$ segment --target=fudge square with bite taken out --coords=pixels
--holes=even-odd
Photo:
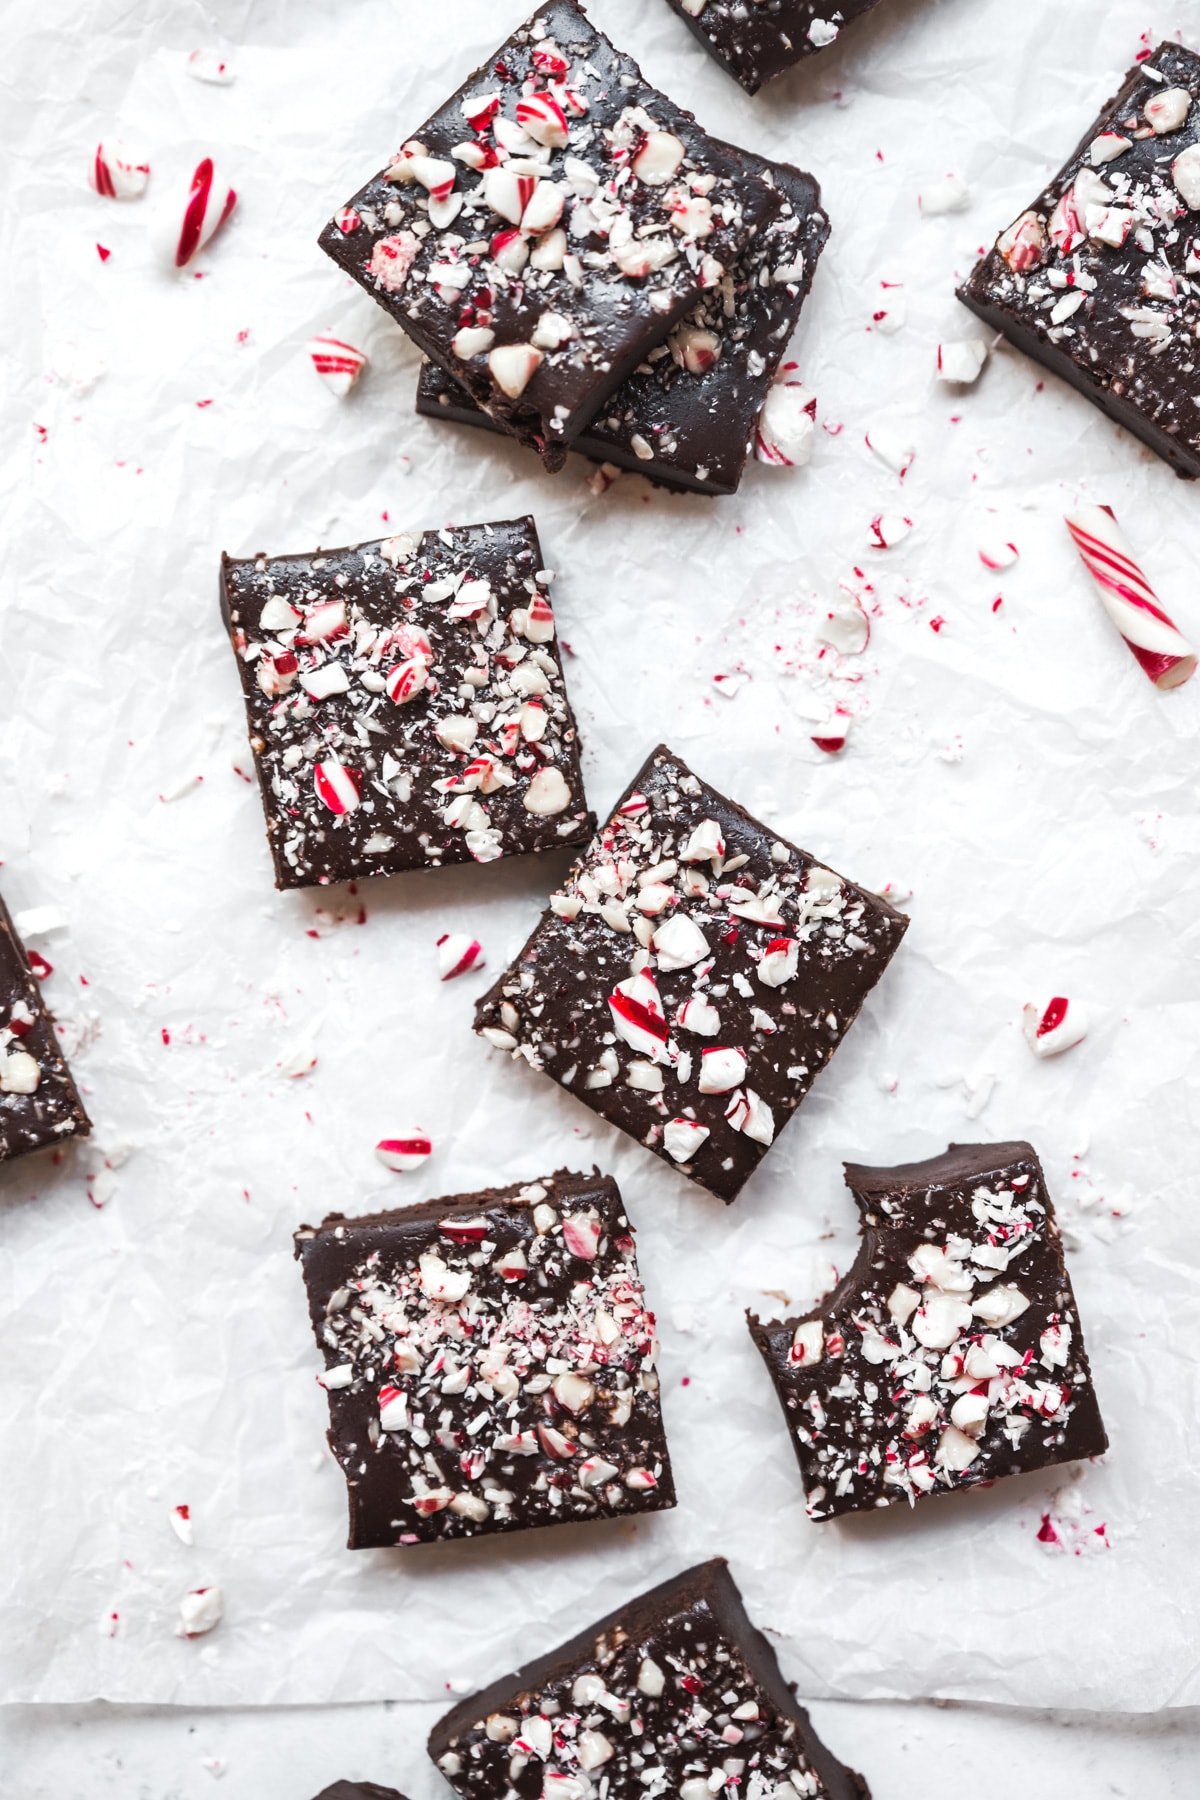
[[[308,555],[221,561],[221,605],[240,673],[278,888],[289,888],[552,849],[586,841],[595,824],[584,797],[576,727],[555,645],[555,622],[534,521],[526,519],[409,535]]]
[[[597,1794],[607,1800],[704,1800],[735,1791],[743,1800],[871,1800],[865,1780],[840,1762],[820,1741],[779,1668],[774,1650],[749,1619],[724,1559],[713,1559],[637,1596],[569,1641],[458,1704],[432,1729],[428,1752],[461,1800],[583,1800]]]
[[[336,1214],[296,1235],[314,1330],[324,1354],[331,1420],[329,1442],[349,1484],[351,1549],[451,1540],[668,1509],[675,1498],[659,1400],[654,1315],[646,1307],[631,1227],[614,1180],[562,1171],[535,1182],[432,1201],[352,1220]]]
[[[321,233],[320,246],[385,308],[427,354],[453,372],[487,413],[542,454],[549,467],[561,467],[571,440],[704,289],[717,287],[754,234],[778,209],[779,197],[736,151],[708,137],[693,118],[647,84],[634,60],[618,52],[572,0],[550,0],[407,141],[393,160],[343,207]]]
[[[1058,1228],[1038,1157],[1027,1142],[956,1146],[925,1162],[882,1168],[846,1165],[846,1179],[861,1212],[862,1245],[852,1269],[820,1306],[802,1319],[766,1324],[749,1315],[750,1330],[776,1386],[800,1465],[811,1518],[821,1520],[993,1482],[998,1478],[1101,1454],[1108,1447]]]
[[[1134,67],[1059,174],[1000,237],[958,293],[965,305],[1019,348],[1067,381],[1189,479],[1200,474],[1200,150],[1200,54],[1166,42],[1150,58]]]
[[[599,464],[611,463],[669,487],[715,495],[735,493],[752,448],[764,462],[787,463],[808,459],[816,401],[800,383],[774,381],[794,332],[830,229],[816,180],[793,167],[746,155],[747,165],[770,178],[782,197],[782,208],[717,287],[706,292],[664,343],[652,349],[572,446]],[[417,410],[423,415],[500,429],[441,365],[426,359],[418,383]]]
[[[870,12],[879,0],[773,0],[668,0],[708,50],[752,94],[803,59],[835,43],[845,25]]]
[[[69,1069],[59,1049],[53,1023],[41,997],[38,982],[4,901],[0,898],[0,1163],[89,1134],[92,1128]]]
[[[701,780],[665,746],[657,748],[570,873],[515,961],[476,1006],[476,1030],[491,1044],[525,1060],[724,1201],[731,1203],[840,1043],[902,940],[908,921],[888,904],[791,846]]]

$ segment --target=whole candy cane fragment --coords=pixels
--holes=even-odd
[[[1098,590],[1103,605],[1146,675],[1160,689],[1169,690],[1183,685],[1195,671],[1197,656],[1165,613],[1109,507],[1092,504],[1066,515],[1066,523],[1081,557]]]

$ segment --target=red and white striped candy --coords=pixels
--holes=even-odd
[[[643,972],[618,983],[609,999],[610,1013],[617,1036],[632,1049],[656,1062],[665,1062],[668,1028],[656,982],[649,973]]]
[[[117,140],[112,140],[98,144],[90,172],[91,185],[99,195],[121,201],[136,199],[144,193],[150,174],[150,165],[143,155]]]
[[[368,359],[364,353],[343,341],[327,336],[319,336],[309,340],[307,349],[316,372],[338,398],[345,397],[355,385],[367,365]]]
[[[1110,506],[1089,505],[1066,515],[1066,523],[1080,555],[1097,588],[1105,608],[1146,675],[1161,690],[1173,689],[1185,683],[1195,671],[1197,656],[1159,604],[1157,596],[1135,558]]]
[[[1030,1003],[1023,1008],[1023,1027],[1026,1038],[1035,1055],[1044,1058],[1059,1054],[1078,1044],[1086,1037],[1089,1021],[1082,1005],[1057,995],[1044,1006]]]
[[[549,92],[543,91],[523,96],[516,104],[516,119],[519,126],[540,145],[556,148],[566,147],[568,141],[568,129],[565,114],[556,99]]]
[[[336,761],[331,760],[316,764],[314,773],[315,789],[318,797],[328,809],[336,815],[342,815],[354,811],[361,802],[362,776],[360,772]]]
[[[600,1221],[598,1216],[592,1209],[575,1214],[564,1215],[562,1223],[564,1244],[571,1254],[584,1260],[593,1260],[597,1257],[601,1233]]]
[[[495,118],[500,108],[500,93],[493,93],[468,97],[460,103],[460,109],[473,129],[478,132],[484,132]]]
[[[385,1431],[398,1431],[407,1430],[409,1423],[407,1397],[404,1391],[389,1384],[380,1387],[378,1398],[380,1416],[379,1421],[381,1429]]]
[[[409,1172],[420,1166],[432,1154],[432,1142],[424,1132],[414,1131],[398,1138],[380,1141],[375,1148],[376,1157],[392,1172]]]
[[[486,170],[482,187],[483,198],[490,209],[514,226],[520,226],[526,208],[529,204],[538,185],[537,175],[519,174],[501,166]]]
[[[561,80],[568,74],[569,65],[552,41],[548,40],[533,50],[532,57],[533,67],[541,74],[551,80]]]
[[[390,699],[397,705],[402,705],[412,700],[426,685],[430,668],[427,661],[423,656],[415,656],[394,666],[386,676],[386,691]]]
[[[539,644],[547,643],[553,640],[555,633],[555,624],[553,611],[550,601],[544,593],[538,591],[527,609],[524,628],[524,635],[528,641]]]
[[[212,158],[204,158],[196,166],[185,189],[178,187],[158,215],[153,232],[155,247],[164,261],[176,268],[185,268],[208,243],[232,212],[236,203],[236,191],[218,176]]]
[[[443,934],[437,941],[439,977],[444,982],[484,965],[483,947],[478,940],[466,934]]]

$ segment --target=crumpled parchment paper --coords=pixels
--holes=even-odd
[[[315,250],[319,224],[525,12],[521,0],[198,6],[45,3],[8,42],[0,131],[11,169],[0,231],[5,282],[0,628],[3,891],[14,909],[55,908],[61,924],[35,941],[98,1134],[70,1160],[17,1164],[0,1177],[0,1331],[3,1335],[0,1698],[249,1704],[435,1698],[492,1676],[688,1561],[723,1552],[802,1693],[1146,1710],[1200,1700],[1195,1182],[1199,685],[1158,696],[1115,635],[1074,556],[1060,516],[1079,497],[1111,502],[1179,625],[1199,636],[1194,492],[1080,399],[1002,348],[970,392],[936,382],[937,341],[975,333],[952,284],[1057,166],[1140,47],[1188,22],[1185,7],[890,0],[831,53],[750,103],[657,0],[593,0],[595,16],[714,131],[817,172],[835,229],[793,352],[823,424],[810,470],[752,470],[734,501],[669,497],[631,476],[593,497],[582,462],[551,479],[515,447],[412,416],[417,357],[400,332]],[[736,1208],[728,1212],[469,1033],[472,996],[517,946],[566,862],[548,858],[285,897],[273,892],[234,670],[215,606],[218,552],[285,551],[533,510],[551,567],[593,804],[602,812],[660,737],[781,831],[859,880],[911,894],[912,932],[857,1028]],[[410,1554],[351,1555],[290,1233],[299,1222],[597,1161],[621,1180],[662,1327],[665,1410],[682,1504],[673,1515]],[[854,1225],[839,1162],[923,1157],[955,1140],[1025,1136],[1039,1148],[1070,1237],[1072,1269],[1112,1446],[1104,1464],[835,1527],[809,1524],[780,1412],[741,1318],[745,1306],[808,1305],[853,1257]],[[182,277],[152,264],[146,223],[168,180],[211,151],[241,196],[233,221]],[[1035,1062],[1018,1029],[1022,1003],[1062,992],[1089,1005],[1091,1035],[1059,1061]],[[146,200],[117,206],[85,186],[95,141],[114,132],[151,155]],[[866,601],[873,633],[863,656],[818,662],[815,627],[845,582]],[[325,328],[368,351],[369,373],[340,404],[316,379],[303,346]],[[417,1124],[434,1136],[435,1156],[414,1176],[387,1176],[372,1145]],[[433,944],[454,929],[483,939],[487,973],[440,986]],[[226,1618],[202,1640],[174,1635],[183,1593],[219,1582]],[[922,219],[917,196],[952,172],[970,184],[967,211]],[[201,85],[184,67],[197,45],[227,50],[235,83]],[[904,482],[865,447],[868,431],[917,452]],[[846,751],[829,758],[810,741],[839,706],[852,720]],[[998,534],[1021,550],[1011,570],[988,572],[977,549]],[[903,544],[872,548],[877,513],[913,519]],[[178,1542],[167,1514],[190,1507],[195,1544]]]

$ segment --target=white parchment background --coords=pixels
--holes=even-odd
[[[413,418],[416,357],[395,327],[315,250],[320,223],[525,12],[520,0],[172,5],[11,5],[0,88],[3,459],[0,463],[0,881],[12,907],[57,906],[69,925],[38,943],[99,1134],[72,1163],[17,1165],[0,1178],[0,1280],[4,1501],[0,1514],[0,1698],[249,1704],[438,1698],[548,1646],[653,1579],[719,1551],[805,1694],[1150,1710],[1200,1700],[1195,1195],[1199,686],[1157,696],[1101,616],[1060,522],[1077,495],[1114,503],[1170,610],[1199,637],[1194,491],[1063,388],[1004,350],[967,395],[934,381],[937,340],[974,331],[951,287],[1065,154],[1140,45],[1197,23],[1188,5],[889,0],[841,46],[752,103],[707,59],[660,0],[593,0],[593,15],[716,132],[815,170],[835,227],[795,352],[826,424],[808,472],[753,470],[734,501],[666,497],[631,477],[594,500],[577,462],[555,480],[507,445]],[[444,930],[476,931],[494,971],[521,940],[560,867],[549,859],[280,898],[273,891],[234,672],[215,607],[218,552],[282,551],[533,510],[556,584],[593,805],[603,811],[659,737],[798,842],[864,882],[912,888],[912,932],[855,1034],[733,1212],[709,1201],[554,1090],[487,1052],[469,1033],[472,981],[438,986],[433,943]],[[289,1235],[298,1222],[596,1161],[621,1180],[662,1324],[665,1410],[682,1504],[662,1518],[402,1556],[345,1552],[343,1482],[323,1446],[325,1410]],[[958,1137],[1031,1137],[1071,1230],[1073,1272],[1113,1449],[1063,1496],[1061,1474],[839,1527],[810,1526],[777,1405],[740,1318],[771,1289],[807,1305],[854,1252],[840,1160],[921,1157]],[[860,715],[838,760],[812,748],[811,616],[857,565],[874,584],[875,629],[857,681],[830,689]],[[238,214],[190,275],[160,275],[145,245],[152,194],[211,150],[240,191]],[[1096,1019],[1088,1042],[1057,1063],[1034,1063],[1017,1027],[1023,1001],[1056,991],[1086,999]],[[84,172],[98,136],[115,131],[151,152],[151,197],[122,208],[88,193]],[[365,347],[373,364],[353,398],[337,404],[308,367],[304,340],[326,327]],[[413,1123],[431,1130],[437,1154],[415,1177],[386,1177],[371,1146]],[[173,1636],[181,1593],[219,1581],[228,1616],[207,1641]],[[904,487],[863,446],[879,425],[910,433],[918,455]],[[950,170],[971,184],[968,212],[923,222],[916,195]],[[235,86],[202,87],[184,74],[184,52],[218,41],[233,51]],[[909,322],[894,336],[868,330],[885,282],[904,282]],[[914,533],[891,553],[869,549],[869,520],[883,508],[912,516]],[[976,546],[998,524],[1023,553],[1014,570],[990,576]],[[196,1546],[178,1544],[166,1520],[173,1503],[193,1508]],[[318,1066],[294,1081],[278,1065],[310,1044]],[[739,668],[751,678],[732,702],[711,681]],[[1034,1541],[1049,1510],[1068,1549]]]

